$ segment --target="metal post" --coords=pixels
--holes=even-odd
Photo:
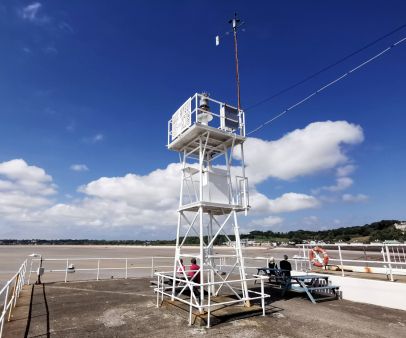
[[[341,246],[339,245],[338,244],[339,255],[340,261],[340,265],[343,278],[345,276],[344,271],[342,256],[341,250]]]
[[[239,71],[238,52],[237,35],[237,31],[238,25],[237,25],[240,21],[237,17],[237,13],[235,13],[235,15],[234,19],[230,20],[229,23],[231,23],[233,27],[234,39],[235,55],[236,73],[237,93],[237,98],[238,110],[242,109],[241,108],[240,97],[240,86]]]
[[[207,328],[210,328],[210,322],[211,306],[211,294],[212,293],[208,292],[208,300],[207,317]]]
[[[155,269],[154,264],[154,258],[152,255],[151,260],[151,277],[153,277],[154,271],[154,267]]]
[[[69,259],[67,259],[66,262],[65,277],[65,284],[67,281],[68,268],[69,264]]]
[[[263,312],[263,316],[265,316],[265,305],[264,288],[264,280],[265,279],[261,278],[261,303]]]
[[[390,279],[393,283],[394,279],[393,278],[392,267],[390,255],[388,247],[388,245],[385,245],[387,257],[388,266],[389,266]]]
[[[159,301],[160,285],[160,276],[158,276],[157,281],[157,285],[156,294],[157,292],[156,306],[158,309],[159,305]]]
[[[125,261],[125,279],[129,278],[128,277],[128,258],[126,258]]]
[[[97,266],[97,278],[95,279],[99,280],[100,268],[100,259],[98,259]]]
[[[40,262],[37,275],[38,275],[37,278],[36,284],[41,284],[41,273],[43,261],[42,254],[40,257]]]
[[[192,324],[192,309],[193,311],[192,302],[192,297],[193,293],[191,289],[190,294],[190,301],[189,305],[190,303],[189,310],[189,321],[188,325],[191,326]]]
[[[245,214],[247,217],[248,210],[247,191],[245,181],[246,178],[245,173],[245,165],[244,152],[243,145],[242,142],[240,146],[241,148],[241,162],[242,174],[244,182],[243,187],[243,192],[245,208]]]
[[[30,270],[29,274],[28,283],[27,282],[28,286],[30,284],[30,280],[32,271],[33,259],[31,258],[30,266]]]
[[[9,290],[9,283],[6,290],[4,302],[2,315],[3,319],[0,324],[0,337],[2,337],[3,328],[4,324],[5,317],[7,309],[7,305]]]

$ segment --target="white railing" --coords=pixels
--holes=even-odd
[[[126,278],[139,277],[152,277],[156,271],[173,267],[173,257],[167,256],[148,256],[132,258],[105,258],[43,258],[44,278],[48,281],[64,281],[77,280],[82,277],[82,280],[96,280],[114,277]],[[327,252],[330,256],[329,265],[336,265],[341,271],[343,277],[347,271],[386,274],[390,280],[394,280],[394,275],[406,275],[406,245],[382,245],[382,249],[374,252],[374,260],[367,257],[371,254],[368,250],[364,259],[353,259],[346,257],[346,250],[342,250],[343,245],[337,246],[337,250],[332,250],[327,247]],[[309,271],[313,267],[308,255],[309,249],[315,245],[301,245],[298,254],[290,258],[295,271]],[[244,257],[244,267],[250,273],[254,273],[258,267],[268,266],[269,257]],[[233,266],[233,256],[217,255],[217,268],[226,269]],[[41,259],[31,259],[29,271],[28,285],[32,279],[32,274],[37,274]],[[68,267],[72,264],[75,266],[73,270]],[[360,255],[364,252],[360,251]]]
[[[7,315],[7,321],[10,321],[12,311],[16,305],[17,300],[19,297],[21,290],[25,283],[26,272],[27,266],[27,260],[25,260],[20,267],[16,274],[10,279],[7,282],[0,292],[0,299],[4,299],[0,319],[0,338],[2,337],[4,324]]]
[[[243,304],[250,301],[261,300],[262,315],[265,316],[265,298],[269,298],[271,296],[264,292],[264,281],[269,279],[268,277],[258,276],[254,278],[248,278],[232,280],[226,280],[204,283],[196,283],[191,280],[187,280],[175,277],[173,277],[173,272],[156,272],[154,276],[157,276],[157,287],[153,289],[156,293],[156,307],[158,308],[162,303],[165,295],[172,300],[176,300],[189,306],[189,325],[192,325],[193,309],[197,309],[199,313],[207,312],[207,328],[210,328],[211,313],[213,308],[220,308],[231,305],[241,303]],[[217,298],[214,303],[212,300],[216,296],[212,295],[212,290],[217,287],[220,289],[226,282],[228,285],[235,284],[239,284],[249,282],[255,282],[259,280],[261,284],[260,291],[248,290],[248,294],[244,296],[235,295],[239,298],[234,300],[220,301]],[[189,298],[186,296],[182,297],[173,292],[173,286],[175,282],[179,283],[185,288],[189,289],[190,294]],[[203,302],[199,302],[193,291],[194,288],[206,288],[207,292],[207,298],[204,298]],[[202,273],[212,271],[210,270],[203,270]],[[233,290],[237,290],[234,286]],[[253,296],[249,296],[250,292]]]
[[[333,245],[325,245],[326,248],[337,248],[338,252],[338,258],[329,257],[329,265],[336,265],[341,271],[342,276],[345,276],[345,271],[372,273],[383,274],[387,275],[390,280],[394,281],[394,275],[406,275],[406,244],[361,244],[357,245],[342,243],[338,243]],[[297,270],[298,269],[303,270],[312,268],[309,258],[309,251],[316,246],[313,244],[302,244],[297,246],[299,247],[299,254],[294,257]],[[353,250],[356,249],[364,254],[364,259],[348,259],[343,257],[348,250]],[[374,254],[377,259],[368,259],[368,254]],[[382,260],[378,260],[378,258],[382,257]],[[362,251],[358,250],[362,247]],[[370,250],[374,248],[376,250]]]
[[[148,276],[152,277],[155,271],[162,268],[173,268],[173,257],[163,256],[148,256],[150,257],[120,258],[115,257],[77,258],[38,258],[32,259],[30,263],[29,274],[27,284],[30,284],[32,273],[37,274],[40,265],[44,269],[42,278],[46,278],[50,281],[62,281],[67,282],[72,279],[73,274],[82,276],[84,280],[96,280],[103,279],[102,273],[108,271],[112,273],[122,273],[121,278],[138,277],[133,271],[146,271],[140,275],[144,277]],[[73,268],[69,267],[73,264]]]
[[[173,141],[193,124],[201,124],[245,137],[245,116],[242,110],[237,111],[237,108],[203,95],[196,93],[191,97],[176,111],[168,122],[168,145]],[[202,99],[207,101],[210,106],[210,111],[204,110],[201,106]],[[236,116],[228,114],[226,107],[236,111]],[[230,125],[234,125],[234,127],[230,127]]]

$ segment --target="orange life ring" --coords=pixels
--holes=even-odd
[[[323,267],[327,265],[329,261],[329,257],[327,253],[323,248],[317,246],[312,249],[309,250],[309,259],[315,267]]]

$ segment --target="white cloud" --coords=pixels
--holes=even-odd
[[[175,163],[169,164],[166,168],[154,170],[145,176],[132,173],[119,177],[102,177],[77,188],[84,195],[80,198],[73,198],[63,203],[56,203],[50,198],[57,192],[51,176],[41,168],[29,165],[22,158],[0,163],[0,220],[4,225],[4,229],[15,223],[16,227],[26,226],[23,237],[35,237],[35,234],[49,233],[51,237],[57,237],[69,230],[75,237],[87,232],[90,237],[110,230],[119,231],[132,231],[133,236],[138,237],[140,233],[145,237],[166,237],[170,234],[174,234],[177,216],[176,210],[178,205],[180,178],[180,164]],[[296,130],[275,141],[265,141],[257,139],[248,139],[246,148],[247,171],[251,183],[250,202],[252,209],[251,216],[262,218],[251,220],[250,226],[275,226],[282,223],[283,219],[273,214],[293,212],[300,210],[316,208],[320,205],[320,199],[304,193],[289,192],[272,199],[258,191],[256,187],[259,183],[270,177],[289,179],[300,176],[313,174],[321,170],[337,168],[337,186],[349,185],[348,177],[341,173],[350,173],[350,168],[344,169],[348,160],[342,145],[360,143],[363,137],[361,128],[346,122],[328,122],[311,123],[303,130]],[[341,197],[345,201],[361,200],[365,195],[352,196],[348,194]],[[102,133],[87,139],[88,142],[101,142],[104,138]],[[73,164],[70,169],[79,171],[88,169],[85,164]]]
[[[70,167],[71,170],[79,172],[87,171],[90,169],[86,166],[88,165],[82,164],[72,164]]]
[[[336,173],[337,177],[344,177],[349,175],[355,171],[356,167],[355,165],[350,164],[340,167],[338,167]]]
[[[364,194],[359,194],[355,195],[349,194],[345,194],[342,196],[342,200],[345,202],[352,203],[364,202],[368,200],[368,196]]]
[[[56,187],[52,182],[52,177],[46,174],[44,170],[38,167],[28,165],[22,158],[0,163],[0,219],[3,225],[6,222],[18,222],[32,219],[33,213],[42,208],[50,206],[53,202],[49,196],[56,194]]]
[[[267,141],[255,138],[248,138],[245,147],[245,157],[247,168],[247,174],[251,182],[258,183],[263,181],[270,177],[288,180],[296,177],[314,174],[320,171],[333,168],[339,165],[345,164],[348,160],[343,145],[357,144],[363,141],[363,132],[361,127],[344,121],[327,121],[312,123],[303,129],[298,129],[291,132],[276,141]]]
[[[98,133],[93,136],[84,138],[84,142],[89,143],[96,143],[100,142],[104,140],[104,135],[102,133]]]
[[[35,23],[39,23],[40,24],[49,22],[50,18],[48,16],[44,15],[40,15],[40,11],[42,7],[42,4],[38,2],[35,2],[22,8],[18,11],[19,16],[24,20]]]
[[[269,199],[264,195],[258,192],[254,192],[251,197],[251,202],[254,212],[267,212],[278,213],[291,212],[300,210],[304,209],[315,208],[319,206],[320,202],[314,197],[309,195],[296,193],[292,192],[283,194],[283,195],[275,199]]]
[[[335,192],[344,190],[348,188],[353,185],[353,181],[351,178],[347,177],[338,177],[336,180],[336,184],[331,186],[324,186],[320,188],[316,189],[315,188],[312,192],[316,194],[323,190],[326,191]]]

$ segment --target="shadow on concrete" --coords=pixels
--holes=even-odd
[[[27,321],[24,336],[24,338],[32,337],[30,338],[41,337],[50,337],[50,330],[49,309],[46,295],[46,291],[45,284],[33,284],[32,287],[30,300],[28,312]],[[45,333],[38,335],[30,335],[30,330],[33,320],[35,320],[35,325],[37,326],[44,327]],[[41,310],[45,308],[45,316],[44,315]],[[45,318],[45,324],[43,321],[44,316]]]

